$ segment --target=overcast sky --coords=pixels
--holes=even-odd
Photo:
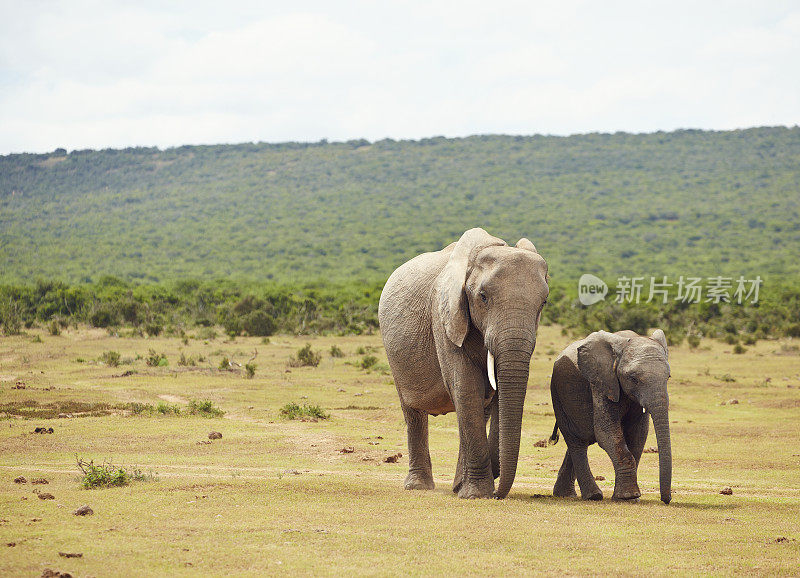
[[[800,124],[800,3],[792,1],[657,2],[553,1],[290,1],[163,2],[0,0],[0,154],[67,149],[298,140],[399,139],[491,133],[563,135],[590,132],[647,132],[685,128],[721,129]]]

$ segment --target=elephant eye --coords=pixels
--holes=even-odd
[[[479,294],[481,299],[483,303],[487,303],[488,299],[485,292],[484,291],[480,291]]]

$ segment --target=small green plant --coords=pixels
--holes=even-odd
[[[363,346],[359,346],[356,350],[356,354],[358,355],[362,355],[366,354],[367,351],[366,350]]]
[[[245,364],[245,369],[246,375],[245,373],[246,378],[251,379],[254,377],[257,366],[255,363],[250,362]]]
[[[721,381],[731,383],[736,382],[736,379],[729,374],[725,374],[721,376],[717,376],[717,378]]]
[[[738,344],[739,341],[737,336],[729,333],[730,334],[726,334],[723,340],[726,344],[735,345],[733,344]]]
[[[742,344],[738,343],[734,346],[733,350],[733,354],[742,354],[746,352],[748,350]]]
[[[701,340],[699,336],[694,334],[691,334],[687,336],[687,342],[691,350],[692,349],[696,349],[700,344]]]
[[[37,333],[37,335],[34,335],[34,336],[31,340],[32,343],[42,343],[41,335],[40,337]]]
[[[94,465],[93,460],[87,461],[76,456],[77,465],[83,476],[81,480],[81,484],[83,488],[88,489],[128,485],[132,478],[124,468],[114,466],[111,462],[104,462],[100,465]]]
[[[225,413],[225,411],[215,406],[211,400],[190,400],[187,410],[190,415],[199,415],[211,418],[222,417]]]
[[[163,402],[159,402],[156,407],[156,411],[160,414],[165,415],[180,415],[181,411],[179,405],[170,404]]]
[[[116,367],[120,365],[121,358],[120,353],[115,351],[110,350],[103,353],[100,357],[100,361],[107,365],[111,367]]]
[[[310,342],[305,345],[305,346],[298,350],[296,359],[294,356],[290,357],[289,364],[292,367],[310,366],[314,367],[318,366],[321,360],[321,354],[317,352],[312,351]]]
[[[151,404],[136,402],[131,402],[127,404],[126,408],[134,415],[152,414],[155,410],[154,406]]]
[[[377,357],[370,355],[365,355],[362,359],[359,366],[363,369],[368,370],[375,366],[378,361]]]
[[[181,352],[180,357],[178,363],[179,366],[196,366],[196,360],[192,357],[187,358],[184,352]]]
[[[743,344],[746,345],[751,346],[756,344],[757,342],[757,338],[753,335],[748,335],[743,338]]]
[[[333,344],[330,349],[330,356],[336,358],[341,358],[345,356],[344,352],[335,344]]]
[[[326,412],[318,405],[303,404],[302,406],[293,401],[283,406],[280,410],[281,415],[286,418],[291,420],[296,419],[311,419],[315,420],[320,419],[330,419],[330,414]]]
[[[221,371],[229,371],[233,368],[227,356],[226,356],[224,357],[223,357],[219,364],[218,369]]]
[[[161,353],[156,353],[156,351],[149,348],[147,357],[145,359],[146,365],[153,367],[164,367],[168,366],[168,362],[165,354]]]

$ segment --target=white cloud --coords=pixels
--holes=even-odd
[[[723,11],[715,4],[680,2],[645,8],[633,2],[409,2],[397,3],[305,1],[293,6],[242,0],[216,9],[216,3],[130,3],[78,2],[20,3],[0,2],[0,153],[27,151],[198,143],[366,138],[414,138],[442,134],[451,136],[490,132],[563,134],[594,131],[648,131],[690,127],[725,129],[759,124],[800,124],[800,75],[793,73],[800,56],[800,11],[791,3],[728,3]]]

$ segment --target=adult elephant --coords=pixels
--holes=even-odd
[[[557,441],[559,428],[563,434],[568,448],[554,487],[554,496],[575,496],[575,481],[577,477],[583,499],[600,500],[603,496],[590,470],[587,458],[587,448],[596,441],[610,455],[615,471],[614,499],[637,499],[641,494],[637,481],[637,468],[647,438],[651,414],[659,448],[659,476],[661,500],[668,505],[671,499],[672,458],[669,423],[667,382],[670,376],[667,343],[663,331],[656,329],[651,337],[640,336],[632,331],[608,332],[598,331],[568,346],[555,360],[551,382],[551,393],[556,422],[551,441]]]
[[[428,416],[456,411],[460,444],[453,489],[461,498],[506,497],[516,474],[524,400],[526,394],[530,360],[535,344],[539,318],[548,294],[546,263],[529,240],[522,238],[513,248],[478,227],[465,232],[458,241],[440,251],[422,254],[399,267],[388,279],[379,302],[380,327],[407,426],[410,465],[405,489],[434,489],[428,441]],[[485,425],[492,416],[488,440]],[[497,492],[493,480],[499,476]]]

